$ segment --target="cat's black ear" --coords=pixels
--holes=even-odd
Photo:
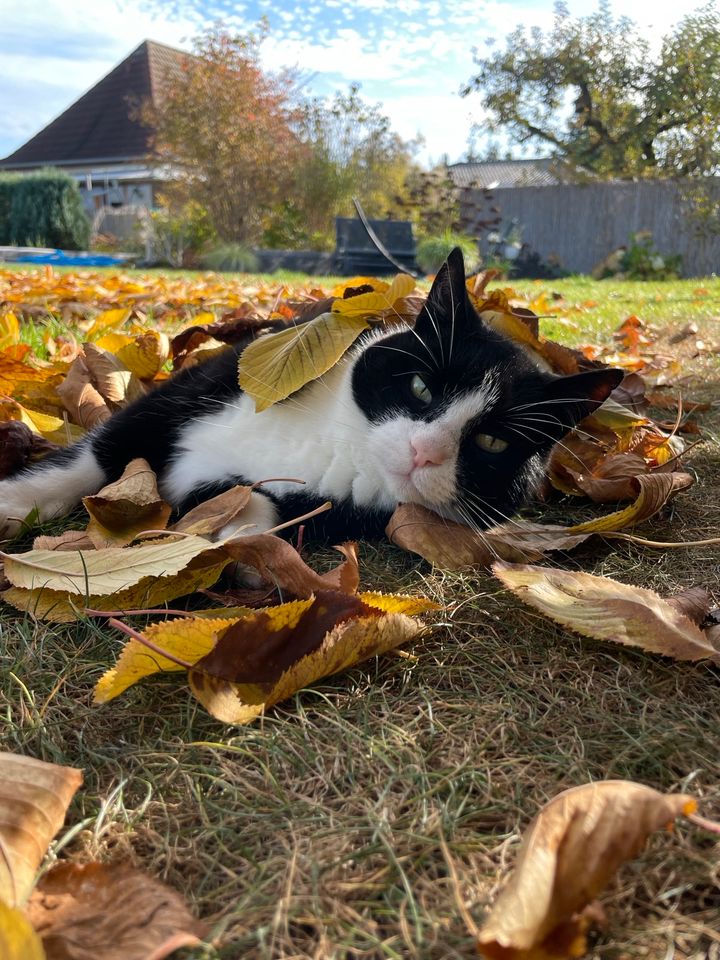
[[[425,305],[417,317],[415,328],[419,334],[430,338],[439,336],[443,339],[452,336],[452,329],[472,315],[472,309],[467,293],[463,255],[459,247],[455,247],[438,271],[433,282]]]
[[[554,377],[548,381],[545,392],[546,402],[538,405],[532,412],[533,416],[543,416],[545,429],[558,439],[585,417],[591,414],[605,401],[624,378],[624,371],[613,368],[602,368],[573,375]]]

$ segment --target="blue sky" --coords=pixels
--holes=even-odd
[[[458,88],[473,74],[473,46],[484,52],[488,40],[500,43],[517,24],[547,26],[552,20],[553,0],[273,0],[238,3],[227,0],[28,0],[0,0],[0,158],[14,150],[105,74],[145,38],[189,48],[194,34],[215,20],[240,29],[252,27],[263,15],[270,21],[270,35],[263,49],[267,67],[299,66],[311,91],[322,96],[357,80],[366,99],[382,102],[396,130],[408,139],[421,134],[426,142],[420,158],[435,162],[445,155],[453,162],[465,154],[471,123],[483,121],[475,98],[460,99]],[[699,6],[699,0],[673,0],[673,4],[635,0],[631,13],[650,39],[657,39],[683,16]],[[567,0],[572,14],[585,14],[597,8],[596,0]],[[617,10],[629,11],[625,3]]]

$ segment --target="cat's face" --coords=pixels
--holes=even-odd
[[[455,249],[439,272],[414,329],[369,339],[353,367],[353,397],[369,422],[366,440],[367,455],[383,475],[390,501],[421,503],[446,516],[482,528],[510,517],[532,492],[543,472],[551,447],[580,420],[599,406],[623,378],[620,370],[599,370],[568,377],[557,377],[540,371],[521,348],[483,324],[467,296],[462,255]]]

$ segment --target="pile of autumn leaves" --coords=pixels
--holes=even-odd
[[[173,523],[148,463],[133,460],[121,479],[83,502],[89,518],[84,529],[36,538],[31,552],[4,555],[5,601],[40,618],[64,623],[83,616],[104,616],[129,638],[117,662],[97,683],[96,702],[108,701],[151,672],[183,671],[192,692],[218,720],[244,724],[308,684],[402,645],[423,631],[418,615],[438,608],[423,598],[359,591],[357,544],[340,545],[342,560],[330,572],[316,573],[293,546],[272,532],[217,540],[220,529],[241,518],[253,489],[237,486]],[[238,380],[260,410],[286,397],[333,366],[366,328],[413,319],[423,302],[411,278],[400,275],[391,283],[357,277],[331,292],[240,287],[211,276],[173,281],[115,275],[57,274],[48,271],[0,275],[0,474],[6,476],[79,436],[183,366],[200,363],[247,333],[287,325],[256,340],[243,354]],[[619,531],[652,517],[693,479],[680,468],[682,411],[664,430],[646,415],[648,384],[661,384],[673,359],[642,354],[641,322],[631,317],[618,332],[618,352],[601,358],[626,367],[629,374],[610,400],[556,448],[548,472],[548,488],[602,502],[630,501],[628,507],[571,527],[517,521],[486,531],[482,538],[415,505],[400,505],[387,527],[392,542],[445,568],[487,568],[520,598],[563,625],[584,635],[634,645],[682,659],[718,659],[718,626],[702,629],[711,599],[698,589],[672,599],[596,576],[536,565],[548,552],[569,550],[593,536],[628,537]],[[519,869],[479,937],[484,954],[493,957],[579,956],[590,919],[583,910],[623,860],[638,851],[649,832],[691,809],[691,798],[662,796],[636,784],[608,783],[570,790],[551,803],[531,829]],[[594,366],[598,349],[572,350],[541,337],[536,315],[546,304],[519,306],[511,290],[486,291],[487,276],[468,280],[468,289],[484,321],[524,345],[544,368],[568,375]],[[211,591],[223,571],[238,563],[256,570],[266,587],[243,594]],[[557,880],[586,865],[595,835],[597,850],[585,896],[558,895]],[[221,605],[210,609],[169,611],[168,602],[201,589]],[[37,350],[20,341],[21,322],[46,318],[50,313],[64,322],[36,326]],[[536,850],[553,852],[542,873],[548,885],[545,898],[537,896]],[[141,632],[120,619],[132,613],[164,616]],[[602,839],[603,817],[615,824],[613,856]],[[656,389],[652,404],[671,408],[674,400]],[[595,823],[590,836],[578,824]]]

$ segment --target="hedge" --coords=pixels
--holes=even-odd
[[[0,244],[5,245],[50,247],[75,250],[86,248],[89,242],[90,224],[84,210],[79,187],[76,181],[63,171],[50,168],[27,174],[0,174]]]

